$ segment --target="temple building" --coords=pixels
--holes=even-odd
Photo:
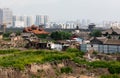
[[[32,26],[24,28],[23,32],[28,33],[33,33],[38,35],[43,34],[49,34],[49,32],[47,32],[42,28],[41,28],[38,26],[32,25]]]

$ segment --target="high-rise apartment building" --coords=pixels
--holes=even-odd
[[[46,27],[49,21],[49,17],[46,15],[36,15],[36,25],[39,25],[37,26],[44,24]]]
[[[13,25],[12,22],[13,24],[12,17],[13,17],[12,10],[8,8],[0,8],[0,25],[1,25],[5,24],[8,28],[9,27]]]
[[[27,17],[25,16],[20,16],[20,21],[23,21],[26,28],[27,24]]]
[[[13,27],[19,27],[17,28],[21,27],[25,27],[25,25],[24,18],[21,16],[13,16]]]
[[[13,22],[16,21],[20,21],[20,16],[13,16]]]
[[[44,17],[44,25],[47,25],[49,21],[49,18],[46,14]]]
[[[13,23],[14,27],[25,27],[30,26],[34,24],[33,19],[33,17],[31,16],[13,16]]]
[[[36,15],[36,25],[38,25],[38,26],[42,24],[44,24],[44,16],[40,15]]]
[[[31,16],[27,16],[26,22],[27,26],[30,26],[34,24],[33,19],[33,17]]]

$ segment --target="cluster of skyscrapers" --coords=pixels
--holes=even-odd
[[[91,22],[91,21],[87,19],[88,20],[80,20],[82,21],[78,20],[74,21],[69,21],[62,23],[58,22],[60,23],[55,22],[51,22],[49,21],[49,17],[46,15],[42,15],[30,16],[26,15],[28,16],[19,16],[13,15],[13,13],[11,9],[7,8],[0,8],[0,25],[6,25],[7,27],[11,27],[15,28],[18,27],[16,28],[27,27],[33,25],[33,24],[38,26],[40,25],[44,25],[45,27],[43,28],[53,28],[68,29],[73,29],[77,27],[75,26],[79,26],[79,28],[84,28],[84,29],[88,28],[88,26]],[[103,21],[102,23],[96,24],[96,26],[106,28],[114,27],[115,28],[119,28],[120,30],[120,22],[108,21]]]
[[[79,20],[75,21],[68,21],[64,23],[59,23],[61,22],[58,23],[54,22],[50,22],[49,19],[50,18],[46,15],[36,15],[35,17],[33,16],[19,16],[13,15],[13,13],[11,9],[7,8],[2,8],[4,9],[0,8],[0,25],[6,24],[8,26],[6,27],[11,27],[16,28],[17,27],[18,28],[30,26],[34,24],[35,25],[39,26],[40,25],[44,25],[46,29],[47,28],[54,28],[69,29],[73,29],[77,27],[75,26],[79,26],[83,27],[88,26],[89,20],[87,20],[87,22],[84,20],[83,20],[80,22]]]
[[[90,24],[90,20],[83,20],[79,21],[81,20],[78,20],[74,21],[67,21],[63,23],[58,22],[60,23],[52,22],[49,24],[49,28],[54,28],[67,29],[75,29],[78,25],[78,27],[83,29],[87,29],[89,24]]]
[[[19,16],[13,15],[13,13],[11,9],[7,8],[0,8],[0,25],[2,25],[6,24],[8,28],[9,27],[25,27],[30,26],[34,24],[38,26],[41,25],[47,26],[49,21],[49,17],[46,15],[36,15],[35,17],[33,16]]]

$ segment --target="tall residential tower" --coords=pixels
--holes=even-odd
[[[1,25],[5,24],[7,27],[11,27],[13,25],[12,22],[13,24],[12,20],[13,14],[12,15],[12,10],[8,8],[0,8],[0,25]]]
[[[36,23],[35,23],[37,26],[42,25],[47,26],[47,25],[49,21],[49,17],[46,15],[36,15]]]
[[[13,26],[16,27],[25,27],[30,26],[34,24],[33,17],[31,16],[13,16]]]

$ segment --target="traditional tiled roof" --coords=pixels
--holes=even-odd
[[[103,44],[116,45],[120,45],[120,40],[108,39],[104,41]]]
[[[92,44],[102,44],[115,45],[120,45],[120,40],[110,39],[108,39],[104,37],[97,37],[95,38],[91,38],[90,41]]]
[[[31,33],[38,34],[49,34],[49,32],[47,32],[42,28],[37,27],[39,26],[32,25],[32,26],[24,28],[23,32]]]
[[[94,37],[96,38],[93,37],[89,39],[91,40],[90,41],[94,39],[97,39],[103,42],[108,38],[104,37]]]
[[[109,33],[107,34],[112,34],[113,31],[117,33],[118,34],[120,34],[120,29],[109,29],[104,31],[103,30],[102,34],[106,34],[107,31]]]

